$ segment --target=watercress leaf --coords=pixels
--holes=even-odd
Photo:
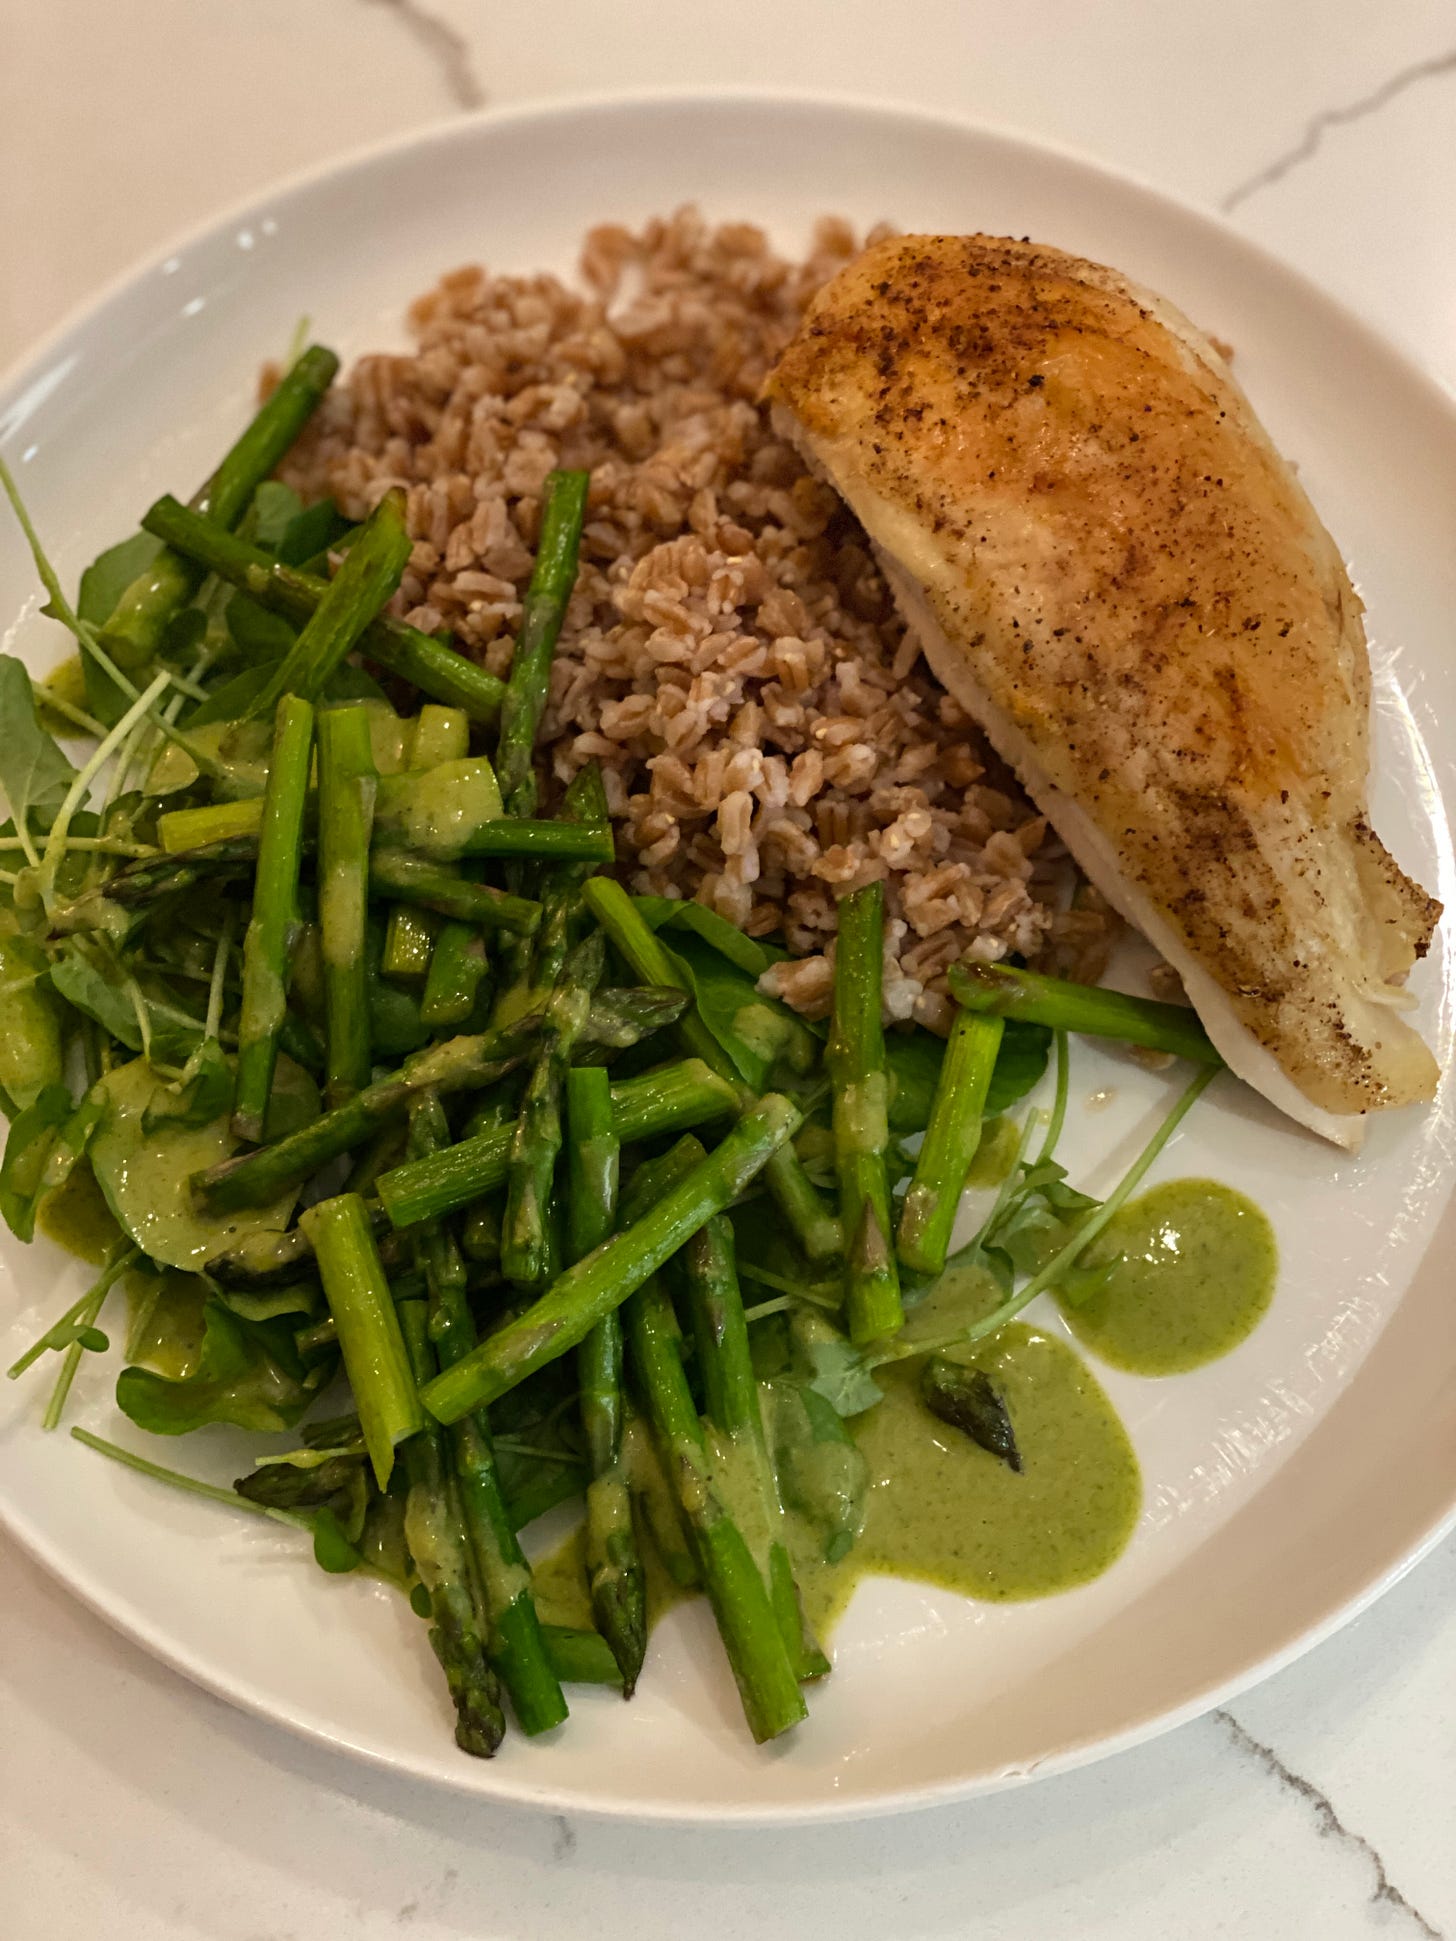
[[[81,1329],[75,1336],[76,1342],[86,1351],[99,1353],[107,1351],[110,1345],[108,1336],[101,1330],[90,1325]]]
[[[277,1432],[292,1427],[313,1400],[316,1384],[310,1375],[300,1381],[279,1358],[264,1329],[244,1322],[216,1300],[207,1300],[203,1312],[203,1340],[193,1369],[176,1380],[139,1366],[126,1367],[117,1378],[116,1400],[123,1412],[140,1427],[157,1434],[182,1434],[209,1423],[227,1423],[257,1432]]]
[[[416,1582],[409,1592],[409,1602],[414,1615],[424,1620],[430,1620],[433,1615],[433,1603],[429,1592],[423,1584]]]
[[[144,1110],[142,1124],[143,1133],[150,1134],[167,1123],[200,1127],[226,1115],[232,1110],[234,1086],[233,1070],[219,1042],[209,1037],[192,1053],[187,1063],[192,1075],[176,1090],[169,1086],[159,1087]]]
[[[788,954],[781,949],[749,937],[716,912],[695,901],[636,895],[632,900],[639,912],[654,930],[678,930],[694,934],[755,980]]]
[[[253,702],[269,683],[277,667],[277,661],[248,667],[213,690],[187,719],[188,733],[206,725],[243,720]]]
[[[698,1014],[731,1060],[743,1081],[757,1091],[793,1085],[813,1072],[819,1060],[819,1043],[800,1018],[779,1000],[759,994],[755,978],[690,930],[674,936],[673,957],[694,993]]]
[[[785,1500],[816,1531],[825,1561],[837,1562],[849,1551],[863,1526],[869,1479],[868,1462],[838,1412],[817,1389],[779,1381],[764,1391],[776,1465]]]
[[[1046,1070],[1052,1038],[1050,1030],[1044,1026],[1007,1019],[984,1107],[985,1117],[990,1118],[1003,1113],[1037,1084]]]
[[[806,1385],[820,1396],[841,1416],[853,1416],[877,1404],[883,1397],[883,1392],[875,1381],[865,1355],[845,1339],[816,1339],[806,1345],[813,1377]]]
[[[322,1294],[318,1283],[301,1282],[293,1285],[255,1290],[215,1288],[216,1298],[241,1318],[251,1321],[263,1321],[291,1315],[296,1321],[318,1315],[322,1306]]]
[[[908,1031],[892,1030],[885,1034],[886,1065],[891,1079],[889,1109],[890,1129],[903,1137],[922,1130],[928,1125],[945,1051],[945,1041],[929,1031],[918,1027]]]
[[[380,684],[361,667],[345,661],[337,667],[324,686],[323,697],[328,702],[371,701],[388,706],[388,698]]]
[[[1112,1258],[1096,1265],[1085,1265],[1085,1255],[1059,1275],[1055,1283],[1055,1290],[1058,1301],[1074,1308],[1086,1305],[1104,1290],[1120,1262],[1122,1256],[1114,1254]]]
[[[289,522],[277,542],[276,555],[283,564],[301,566],[327,550],[337,540],[350,530],[349,522],[339,513],[332,499],[324,498],[298,512]]]
[[[313,1556],[320,1568],[332,1574],[345,1574],[358,1568],[363,1561],[360,1551],[350,1539],[332,1507],[324,1505],[313,1516]]]
[[[231,1251],[250,1235],[283,1232],[298,1196],[291,1188],[266,1206],[217,1215],[200,1209],[191,1191],[191,1176],[231,1156],[238,1144],[225,1117],[197,1127],[171,1122],[144,1131],[143,1118],[161,1082],[146,1061],[138,1059],[112,1070],[99,1083],[108,1101],[106,1114],[91,1143],[90,1158],[99,1187],[119,1225],[154,1262],[194,1271],[219,1254]],[[280,1055],[279,1070],[318,1107],[317,1092],[307,1074]]]
[[[138,533],[105,550],[83,572],[80,580],[76,605],[77,618],[99,628],[109,620],[121,596],[152,563],[161,549],[161,542],[148,533]]]
[[[234,592],[225,609],[226,628],[232,642],[250,662],[276,662],[286,654],[296,638],[295,629],[282,617],[272,613],[241,592]]]
[[[253,544],[273,552],[302,511],[302,500],[292,488],[276,480],[262,481],[255,490],[246,518],[246,534]]]
[[[43,1191],[46,1164],[60,1131],[72,1115],[73,1107],[69,1092],[62,1085],[50,1085],[43,1089],[32,1104],[12,1119],[0,1168],[0,1212],[13,1233],[27,1243],[33,1238],[36,1210]]]
[[[0,784],[16,822],[27,827],[33,816],[46,823],[63,802],[77,774],[74,767],[40,723],[30,673],[14,656],[0,654]]]

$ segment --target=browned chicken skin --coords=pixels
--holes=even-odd
[[[1335,546],[1213,346],[1170,305],[1105,268],[1049,248],[994,237],[907,237],[872,247],[822,290],[765,388],[778,420],[865,524],[936,673],[978,719],[1095,882],[1176,967],[1227,1061],[1280,1106],[1341,1144],[1357,1145],[1364,1112],[1432,1097],[1438,1073],[1431,1053],[1403,1016],[1400,980],[1427,946],[1440,907],[1399,869],[1366,822],[1370,682],[1360,607]]]

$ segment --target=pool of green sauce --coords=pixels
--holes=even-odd
[[[1277,1277],[1277,1244],[1267,1216],[1247,1197],[1217,1181],[1178,1178],[1156,1186],[1120,1210],[1084,1257],[1088,1267],[1111,1267],[1109,1278],[1083,1300],[1059,1296],[1061,1310],[1078,1340],[1108,1364],[1140,1375],[1163,1376],[1192,1370],[1232,1350],[1245,1340],[1268,1309]]]

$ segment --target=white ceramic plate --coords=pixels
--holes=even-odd
[[[490,1765],[459,1755],[421,1626],[392,1592],[318,1574],[288,1534],[171,1493],[36,1428],[38,1379],[0,1394],[0,1509],[14,1534],[95,1609],[191,1677],[244,1707],[376,1762],[488,1797],[663,1819],[803,1819],[864,1814],[991,1788],[1098,1757],[1190,1716],[1305,1649],[1386,1586],[1441,1533],[1453,1503],[1450,1100],[1378,1127],[1361,1159],[1340,1158],[1222,1079],[1163,1158],[1158,1175],[1209,1173],[1252,1192],[1278,1225],[1284,1264],[1273,1312],[1239,1351],[1198,1373],[1157,1383],[1099,1370],[1136,1443],[1146,1479],[1143,1517],[1125,1557],[1095,1585],[1043,1603],[995,1607],[884,1579],[862,1586],[834,1642],[836,1667],[790,1744],[752,1748],[704,1608],[680,1610],[659,1632],[635,1703],[579,1691],[570,1725],[549,1744],[512,1739]],[[858,104],[726,96],[589,103],[468,120],[320,173],[214,225],[126,281],[59,334],[11,383],[0,404],[0,444],[68,581],[158,493],[202,478],[244,414],[260,360],[281,350],[300,313],[347,356],[399,340],[403,307],[442,270],[475,258],[506,269],[570,268],[580,233],[606,217],[632,222],[691,198],[716,217],[752,217],[795,246],[823,210],[924,229],[1025,233],[1119,265],[1237,347],[1238,373],[1345,550],[1368,607],[1378,688],[1376,824],[1402,861],[1449,902],[1455,877],[1448,827],[1456,740],[1456,413],[1437,389],[1328,298],[1217,223],[1089,163],[1001,133]],[[1075,1103],[1067,1143],[1076,1180],[1105,1189],[1160,1115],[1170,1087],[1079,1044],[1074,1098],[1114,1087],[1115,1103],[1094,1116]],[[73,1297],[80,1271],[46,1242],[24,1250],[6,1236],[0,1254],[1,1365]],[[0,519],[0,617],[7,647],[43,668],[60,655],[14,530]],[[156,1453],[222,1480],[238,1473],[243,1440],[211,1431]],[[1449,1066],[1452,1034],[1444,944],[1418,976],[1423,1022]],[[147,1440],[114,1413],[108,1367],[86,1365],[74,1416],[134,1444]]]

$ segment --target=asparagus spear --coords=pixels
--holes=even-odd
[[[886,1162],[888,1142],[888,1087],[881,1020],[883,925],[883,888],[877,881],[840,899],[832,1027],[825,1057],[833,1084],[833,1122],[841,1213],[847,1244],[845,1276],[847,1314],[852,1342],[860,1343],[897,1331],[903,1319],[897,1270],[891,1243],[890,1196]]]
[[[259,484],[275,470],[329,387],[338,368],[338,357],[322,346],[311,346],[297,359],[192,502],[191,518],[224,531],[237,524]],[[156,657],[168,624],[193,595],[204,576],[201,566],[166,545],[149,566],[122,594],[101,632],[102,644],[123,668],[135,668]]]
[[[542,1013],[539,1044],[513,1136],[507,1183],[507,1200],[502,1232],[502,1269],[508,1279],[522,1286],[539,1287],[547,1279],[549,1207],[561,1143],[561,1094],[576,1042],[588,1018],[592,991],[604,966],[605,942],[596,931],[570,956]]]
[[[421,1021],[432,1028],[461,1025],[472,1015],[488,964],[485,942],[479,930],[467,922],[447,921],[436,938],[429,965],[420,1009]]]
[[[523,606],[520,630],[501,711],[496,763],[507,813],[514,818],[533,815],[538,794],[533,762],[535,742],[548,695],[551,661],[576,578],[579,548],[590,475],[580,471],[553,471],[545,482],[537,557]]]
[[[319,699],[328,681],[397,588],[411,552],[411,542],[405,526],[403,493],[388,492],[365,524],[317,608],[250,709],[253,715],[268,715],[284,694],[295,694],[311,700]]]
[[[507,1392],[537,1369],[578,1344],[602,1316],[614,1310],[716,1213],[724,1210],[761,1171],[770,1154],[796,1131],[802,1116],[787,1098],[771,1093],[740,1117],[715,1150],[649,1213],[564,1272],[530,1308],[486,1339],[462,1362],[438,1376],[426,1392],[427,1405],[440,1420],[451,1421]]]
[[[370,886],[372,892],[485,928],[529,935],[540,925],[541,909],[540,903],[451,875],[447,866],[431,863],[399,851],[374,851],[370,863]]]
[[[1003,1019],[962,1011],[951,1030],[915,1172],[902,1205],[897,1235],[897,1253],[907,1271],[927,1277],[939,1274],[946,1264],[950,1238],[967,1176],[979,1139],[986,1097],[1004,1031]]]
[[[261,1142],[277,1056],[279,1030],[285,1016],[290,954],[298,926],[297,894],[304,803],[310,766],[315,711],[307,701],[289,694],[279,701],[255,878],[252,913],[245,936],[233,1127],[239,1139]]]
[[[621,885],[600,875],[589,880],[584,889],[585,900],[617,950],[640,978],[652,984],[685,987],[669,953],[642,917]],[[843,1244],[840,1223],[827,1211],[791,1145],[776,1151],[765,1174],[767,1186],[811,1263],[837,1257]],[[683,1049],[734,1084],[745,1102],[752,1098],[728,1056],[701,1018],[695,1003],[677,1027]]]
[[[408,1163],[380,1176],[378,1187],[381,1202],[392,1224],[399,1228],[461,1208],[502,1185],[507,1177],[512,1127],[491,1127],[429,1158]],[[619,1139],[624,1142],[723,1118],[737,1109],[733,1089],[698,1060],[685,1060],[611,1087],[613,1118]]]
[[[492,1655],[523,1730],[532,1735],[551,1729],[567,1717],[567,1707],[541,1632],[527,1562],[521,1549],[501,1490],[487,1418],[483,1410],[466,1415],[449,1430],[449,1443],[490,1621]],[[417,1246],[430,1294],[429,1332],[442,1367],[452,1366],[474,1348],[476,1333],[467,1298],[465,1265],[453,1236],[441,1222],[433,1222],[421,1234]],[[411,1116],[411,1151],[420,1157],[448,1142],[449,1130],[437,1095],[427,1094],[417,1102]]]
[[[830,1664],[805,1622],[785,1535],[784,1517],[766,1437],[749,1342],[748,1327],[736,1269],[733,1228],[725,1215],[710,1220],[683,1248],[680,1264],[707,1417],[721,1438],[721,1460],[743,1467],[759,1504],[768,1539],[766,1579],[775,1616],[797,1678],[827,1674]]]
[[[183,507],[176,499],[164,496],[147,513],[142,526],[211,573],[241,589],[267,609],[295,622],[307,623],[326,593],[330,581],[282,563]],[[383,613],[369,623],[358,641],[359,652],[437,701],[460,708],[474,720],[487,725],[497,719],[505,684],[450,646]]]
[[[760,1571],[740,1528],[718,1490],[682,1361],[681,1338],[670,1300],[655,1274],[642,1285],[627,1307],[627,1327],[632,1357],[685,1521],[691,1530],[699,1566],[754,1739],[762,1744],[806,1717],[805,1703]]]
[[[498,1682],[486,1654],[487,1627],[481,1594],[475,1582],[464,1511],[446,1457],[444,1432],[431,1424],[405,1442],[402,1453],[408,1487],[405,1515],[405,1540],[429,1599],[431,1616],[430,1643],[443,1669],[457,1715],[455,1741],[468,1753],[489,1758],[499,1746],[505,1732]],[[428,1337],[425,1304],[409,1300],[399,1308],[400,1322],[415,1381],[422,1384],[434,1373],[435,1361]]]
[[[1193,1010],[1185,1006],[1154,1001],[1055,978],[1005,965],[957,964],[948,972],[952,995],[967,1010],[1135,1044],[1217,1067],[1223,1062]]]
[[[427,1090],[449,1093],[488,1087],[520,1064],[532,1051],[543,1025],[543,1013],[533,1011],[506,1028],[454,1038],[412,1055],[399,1071],[375,1082],[349,1100],[269,1146],[225,1160],[195,1177],[194,1186],[204,1204],[215,1212],[266,1204],[288,1185],[310,1176],[328,1161],[359,1144],[381,1126],[401,1117],[415,1098]],[[656,993],[640,993],[637,1037],[649,1034],[672,1006],[655,1004]],[[625,1029],[621,1003],[604,1008],[604,1041],[615,1047],[635,1041]],[[583,1041],[596,1042],[596,1006],[589,1009],[580,1034]]]
[[[300,1225],[312,1241],[328,1306],[337,1326],[339,1343],[375,1476],[381,1489],[387,1487],[393,1465],[395,1445],[426,1426],[396,1311],[363,1202],[357,1195],[345,1194],[319,1203],[304,1212]]]
[[[622,1340],[619,1314],[613,1310],[594,1326],[577,1351],[581,1412],[591,1470],[587,1493],[586,1560],[593,1613],[621,1674],[624,1698],[633,1696],[647,1645],[645,1574],[635,1535],[623,1453],[625,1406],[622,1383]],[[567,1073],[568,1165],[568,1251],[572,1262],[579,1261],[610,1237],[615,1221],[621,1143],[614,1128],[609,1082],[600,1068],[578,1068]]]
[[[361,706],[325,709],[318,718],[319,766],[319,827],[318,898],[324,969],[327,1028],[327,1099],[335,1106],[369,1085],[371,1064],[366,947],[368,849],[376,779],[367,713]]]

